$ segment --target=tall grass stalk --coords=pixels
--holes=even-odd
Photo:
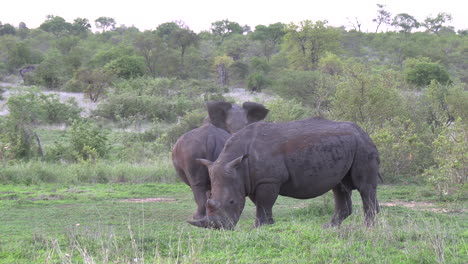
[[[170,183],[175,182],[177,178],[170,158],[165,156],[161,156],[151,164],[141,164],[123,163],[99,161],[95,163],[74,163],[70,164],[52,163],[37,161],[22,162],[9,164],[0,164],[0,184],[23,184],[30,185],[44,183],[61,183],[68,184],[91,183],[142,183],[151,182]]]

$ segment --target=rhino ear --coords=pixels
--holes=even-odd
[[[231,109],[232,105],[231,103],[220,101],[211,101],[206,103],[209,117],[212,124],[220,128],[227,130],[226,122],[227,114],[228,116],[228,111]]]
[[[207,167],[211,166],[213,163],[214,162],[204,159],[197,159],[195,160],[201,164],[205,165]]]
[[[246,111],[247,113],[247,118],[249,122],[250,123],[251,123],[263,120],[267,115],[269,111],[264,105],[258,103],[252,102],[244,102],[242,106]]]
[[[245,154],[237,158],[226,164],[227,168],[232,169],[238,168],[241,164],[243,160],[245,160],[248,156],[248,154]]]

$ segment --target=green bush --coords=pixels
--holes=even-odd
[[[35,84],[44,86],[51,89],[56,89],[60,87],[70,79],[71,75],[69,71],[67,71],[64,61],[64,57],[56,50],[50,50],[43,61],[39,64],[37,68],[33,73],[28,75],[28,84]]]
[[[20,120],[15,119],[10,116],[5,117],[0,117],[0,160],[24,159],[28,159],[34,157],[38,155],[38,148],[31,125],[27,123]]]
[[[288,100],[281,98],[276,98],[272,100],[265,103],[265,106],[270,110],[265,121],[270,122],[285,122],[304,119],[312,116],[312,109],[304,107],[301,103],[294,99]]]
[[[258,92],[260,91],[271,83],[264,75],[265,74],[261,73],[257,72],[257,73],[250,74],[247,78],[247,88],[252,91]]]
[[[113,60],[106,64],[104,67],[105,70],[117,76],[122,78],[127,79],[135,78],[141,76],[145,73],[145,63],[143,57],[134,55],[132,56],[124,56]]]
[[[81,111],[76,102],[73,98],[64,103],[61,102],[57,94],[48,94],[48,95],[41,93],[37,88],[33,87],[25,91],[20,91],[19,93],[9,97],[7,103],[10,113],[11,118],[30,124],[44,124],[67,123],[71,120],[79,118]]]
[[[403,97],[394,86],[392,80],[387,80],[383,73],[374,73],[366,66],[360,63],[351,63],[345,69],[345,74],[344,78],[338,85],[331,104],[331,118],[339,120],[353,121],[362,127],[367,132],[372,132],[372,130],[382,125],[388,120],[392,120],[399,116],[403,116],[406,114],[404,108]]]
[[[450,188],[456,184],[466,184],[468,177],[468,127],[467,123],[464,123],[461,118],[458,118],[452,127],[445,128],[433,142],[435,165],[425,171],[424,176],[428,178],[429,183],[436,187],[440,198],[445,197],[450,194]]]
[[[433,63],[426,59],[409,59],[404,62],[405,68],[404,73],[407,82],[415,85],[420,87],[430,85],[431,81],[435,80],[442,84],[450,84],[451,82],[449,75],[447,71],[444,67],[437,63]]]
[[[172,146],[178,139],[181,136],[185,133],[198,127],[202,125],[204,120],[207,116],[206,110],[203,108],[199,108],[188,113],[179,120],[179,122],[169,129],[167,133],[164,134],[157,140],[162,144],[169,146]]]
[[[70,145],[77,161],[94,161],[105,156],[108,152],[109,149],[107,133],[89,121],[83,120],[78,119],[73,122],[69,131],[70,135]]]
[[[222,99],[222,91],[220,87],[209,82],[192,80],[182,81],[162,78],[158,79],[141,78],[130,80],[126,80],[116,83],[116,93],[110,94],[106,101],[103,101],[92,114],[117,121],[123,121],[137,118],[150,121],[159,121],[173,122],[178,118],[195,109],[202,108],[205,101],[209,100]]]
[[[430,136],[430,131],[418,131],[413,123],[408,120],[401,120],[397,119],[385,122],[381,127],[376,130],[370,135],[379,150],[381,163],[380,166],[385,183],[417,182],[419,180],[416,177],[422,173],[426,167],[432,163],[432,150],[430,144],[427,140]]]
[[[318,71],[304,71],[288,70],[281,72],[278,76],[281,76],[275,80],[272,88],[275,93],[286,99],[294,99],[306,106],[312,107],[316,109],[317,114],[321,114],[330,108],[330,98],[335,92],[337,84],[337,79],[334,77]]]

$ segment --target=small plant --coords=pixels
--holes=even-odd
[[[105,156],[109,150],[107,134],[103,130],[99,128],[94,124],[88,121],[84,120],[75,120],[72,124],[70,131],[70,143],[74,153],[75,158],[79,161],[94,161]]]

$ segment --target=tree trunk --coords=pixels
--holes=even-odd
[[[218,79],[219,84],[223,85],[224,86],[228,85],[228,73],[226,67],[224,63],[220,63],[222,64],[217,65]]]

